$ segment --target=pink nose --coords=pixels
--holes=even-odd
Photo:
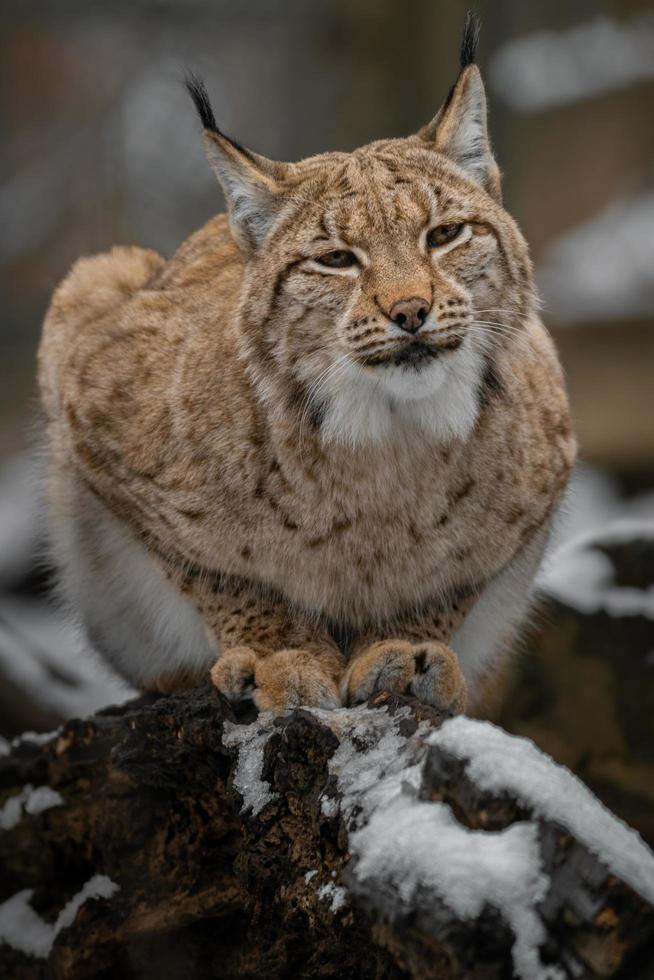
[[[411,297],[411,298],[399,300],[393,304],[390,310],[389,315],[392,321],[398,325],[402,330],[412,334],[416,333],[424,323],[430,310],[430,303],[425,299],[418,297]]]

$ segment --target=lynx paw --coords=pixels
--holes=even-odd
[[[231,701],[237,701],[251,694],[258,708],[279,713],[289,708],[304,705],[326,708],[334,708],[341,705],[337,684],[313,653],[303,650],[283,650],[260,658],[248,647],[238,647],[226,650],[211,669],[211,677],[215,686]]]
[[[383,690],[413,695],[425,703],[456,712],[464,711],[466,702],[466,684],[455,654],[444,644],[433,641],[415,643],[399,640],[389,640],[375,643],[360,653],[349,665],[341,682],[341,693],[344,704],[350,705],[365,701],[375,693]]]
[[[248,647],[235,647],[225,651],[216,662],[210,672],[212,682],[229,701],[236,702],[248,696],[253,692],[255,681],[255,670],[257,663],[257,657],[253,650]]]

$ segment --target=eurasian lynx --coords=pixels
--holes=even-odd
[[[202,121],[209,160],[223,186],[230,209],[192,236],[169,262],[152,251],[124,247],[79,261],[55,293],[45,324],[40,354],[40,381],[49,437],[48,499],[53,543],[66,591],[92,644],[139,688],[165,690],[197,684],[209,677],[230,700],[252,694],[259,707],[277,710],[300,703],[325,706],[361,702],[380,689],[408,691],[424,701],[457,711],[474,702],[482,679],[496,670],[524,613],[553,512],[565,486],[575,453],[564,384],[552,343],[538,318],[528,246],[501,203],[499,173],[487,139],[485,91],[474,58],[476,25],[467,22],[458,80],[434,120],[412,137],[377,141],[350,153],[329,152],[292,164],[271,161],[234,143],[217,128],[203,83],[191,78],[189,88]]]

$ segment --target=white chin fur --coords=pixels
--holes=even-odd
[[[342,442],[355,446],[381,442],[395,431],[419,427],[437,441],[444,442],[467,438],[475,424],[479,409],[479,388],[484,365],[482,353],[471,346],[469,339],[456,351],[448,353],[417,371],[399,366],[366,369],[349,361],[335,376],[329,388],[328,410],[321,430],[324,442]]]
[[[435,394],[447,378],[447,368],[441,359],[431,361],[418,369],[408,366],[390,366],[373,369],[372,373],[375,383],[379,380],[381,384],[389,394],[400,402],[413,402]]]

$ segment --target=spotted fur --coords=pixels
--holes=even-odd
[[[138,687],[170,690],[209,678],[233,700],[253,694],[260,706],[278,711],[289,705],[355,703],[382,687],[410,690],[424,700],[459,710],[477,698],[481,682],[497,665],[520,622],[553,515],[576,453],[563,379],[551,341],[538,317],[528,248],[501,201],[499,173],[488,140],[484,88],[473,59],[475,31],[468,27],[459,80],[434,120],[413,137],[378,141],[350,153],[329,152],[292,164],[275,163],[235,144],[218,130],[206,92],[196,78],[190,87],[201,116],[210,163],[223,185],[230,208],[188,239],[170,261],[140,248],[122,248],[78,262],[55,293],[46,318],[39,356],[40,387],[48,421],[50,525],[65,590],[96,648]],[[396,310],[422,310],[423,321],[412,334]]]

